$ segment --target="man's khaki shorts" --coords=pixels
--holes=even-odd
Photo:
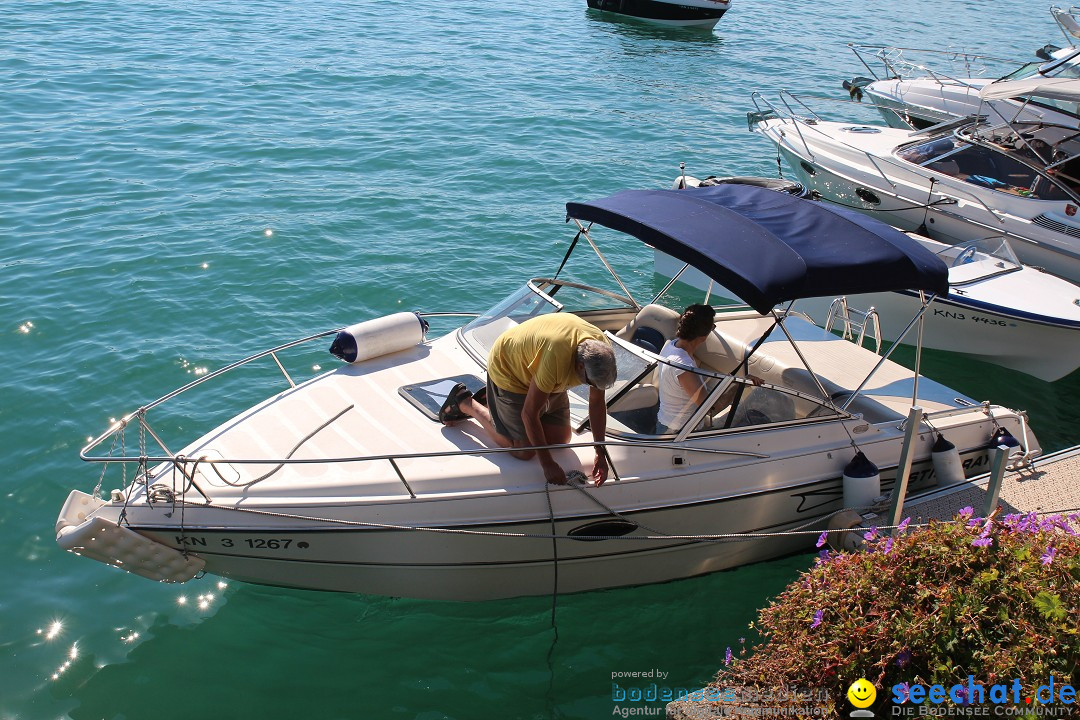
[[[530,444],[521,415],[527,395],[512,392],[498,388],[489,377],[488,382],[489,409],[495,427],[498,432],[514,441],[528,445]],[[568,396],[566,392],[551,395],[541,414],[542,424],[564,426],[569,425],[570,417]]]

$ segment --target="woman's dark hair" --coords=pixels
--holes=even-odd
[[[688,307],[680,317],[677,324],[676,335],[679,339],[691,340],[708,335],[715,327],[715,311],[710,305],[696,304]]]

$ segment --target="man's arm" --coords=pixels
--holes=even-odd
[[[607,412],[605,394],[603,390],[590,386],[589,391],[589,422],[594,442],[600,443],[606,440],[606,422]],[[606,453],[602,446],[597,445],[596,450],[596,456],[592,476],[597,487],[603,484],[607,478],[609,470]]]
[[[551,395],[539,389],[533,379],[529,385],[522,411],[522,420],[529,444],[538,447],[546,445],[547,440],[541,419],[542,411]],[[545,449],[537,449],[536,455],[543,469],[546,481],[555,484],[566,484],[566,476],[560,465],[553,458],[549,450]]]

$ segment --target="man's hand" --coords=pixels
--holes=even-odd
[[[544,472],[546,483],[557,485],[564,485],[568,482],[566,474],[558,463],[552,460],[541,464]]]
[[[594,480],[596,488],[600,486],[607,480],[609,470],[608,462],[603,452],[597,452],[591,476]]]

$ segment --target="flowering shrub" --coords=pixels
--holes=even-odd
[[[870,530],[863,552],[832,554],[824,550],[814,565],[759,614],[758,629],[764,640],[748,654],[730,659],[713,684],[719,687],[746,686],[776,690],[826,688],[837,701],[834,710],[849,709],[843,699],[850,684],[863,677],[878,687],[879,708],[889,703],[893,686],[905,683],[966,684],[969,674],[985,685],[1019,679],[1024,688],[1046,682],[1051,675],[1065,682],[1080,680],[1080,515],[1060,516],[1010,515],[1000,520],[984,520],[965,507],[953,522],[937,522],[893,536]]]

